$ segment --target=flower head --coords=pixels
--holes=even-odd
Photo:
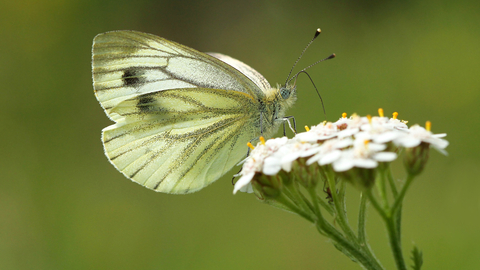
[[[252,180],[256,189],[275,195],[282,187],[282,177],[274,177],[280,173],[285,174],[297,174],[296,179],[304,186],[315,186],[318,180],[312,178],[312,174],[317,176],[326,172],[325,167],[347,179],[352,181],[363,188],[371,186],[376,176],[376,169],[380,164],[391,162],[397,158],[396,146],[407,148],[405,161],[410,173],[419,173],[423,167],[428,156],[428,147],[431,146],[444,153],[448,142],[442,138],[447,134],[434,135],[429,130],[416,125],[408,129],[406,122],[397,119],[398,113],[394,113],[392,118],[383,117],[383,110],[379,111],[379,116],[369,117],[361,117],[357,115],[353,115],[347,118],[345,113],[337,122],[323,122],[302,133],[297,134],[293,139],[281,138],[260,142],[243,164],[243,168],[240,173],[241,177],[235,185],[234,192],[241,191],[252,192]],[[351,180],[358,177],[360,181]]]

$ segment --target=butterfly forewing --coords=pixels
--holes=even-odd
[[[237,70],[213,57],[176,43],[153,35],[132,31],[115,31],[97,35],[94,40],[93,51],[93,77],[96,96],[112,120],[116,119],[115,114],[110,114],[110,109],[124,100],[141,94],[170,89],[202,87],[208,88],[232,90],[246,93],[258,97],[263,97],[263,92],[251,80]]]
[[[268,81],[258,72],[249,66],[242,62],[229,56],[223,54],[217,53],[207,53],[210,55],[228,64],[236,69],[246,76],[252,81],[264,92],[265,92],[271,89],[271,87]]]

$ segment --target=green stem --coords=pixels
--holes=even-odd
[[[314,213],[314,211],[313,207],[304,196],[299,193],[297,186],[293,183],[289,184],[291,185],[284,187],[283,191],[288,198],[290,198],[293,203],[302,208],[303,211],[307,212]]]
[[[346,214],[347,213],[346,204],[345,196],[346,192],[346,185],[345,181],[340,181],[340,185],[338,195],[339,200],[342,207],[342,212]]]
[[[386,179],[385,170],[386,169],[382,168],[379,173],[380,175],[379,180],[377,176],[376,182],[377,190],[381,199],[382,204],[385,209],[388,205],[388,202],[386,188]]]
[[[317,216],[317,227],[336,243],[336,244],[347,252],[346,255],[354,258],[361,265],[366,269],[378,270],[382,270],[383,268],[376,260],[376,259],[369,254],[364,252],[364,249],[358,248],[356,244],[349,241],[338,231],[330,224],[324,219],[319,207],[318,198],[314,189],[309,189],[309,193],[310,193]]]
[[[289,209],[293,212],[296,213],[309,221],[313,223],[315,220],[313,217],[299,208],[288,199],[283,192],[280,195],[274,199],[279,203],[283,205]]]
[[[413,181],[414,177],[413,175],[409,174],[407,177],[406,181],[397,197],[396,198],[394,203],[391,208],[391,214],[394,214],[400,207],[403,201],[404,195],[405,197],[406,192]]]
[[[400,238],[397,232],[397,230],[395,224],[396,224],[394,218],[391,217],[386,220],[385,220],[387,228],[389,238],[390,246],[392,250],[393,256],[398,270],[407,270],[407,268],[404,259],[401,247]]]
[[[392,250],[393,256],[398,270],[407,270],[403,255],[401,247],[401,234],[396,225],[396,218],[395,211],[392,210],[395,208],[386,209],[386,210],[381,207],[376,199],[372,194],[371,190],[367,190],[367,195],[372,204],[377,211],[385,222],[387,228],[390,246]],[[402,191],[396,199],[396,203],[400,197],[400,195],[402,199],[406,190],[404,185]],[[407,185],[408,181],[407,179],[407,183],[405,185]]]
[[[390,166],[388,166],[387,171],[387,178],[389,182],[389,184],[391,188],[392,193],[395,199],[398,195],[398,192],[396,186],[396,184],[391,171]]]
[[[358,236],[360,244],[365,245],[366,245],[366,213],[367,197],[362,193],[361,192],[360,197],[361,197],[359,214],[358,221]]]
[[[344,207],[342,204],[342,200],[336,192],[335,177],[332,170],[327,173],[327,179],[332,196],[335,208],[336,213],[338,217],[338,223],[343,232],[344,232],[349,240],[356,244],[356,246],[360,248],[358,241],[358,239],[355,234],[351,227],[349,226]]]
[[[390,209],[389,222],[392,223],[389,228],[395,231],[390,232],[389,230],[389,234],[392,250],[398,269],[407,269],[399,267],[405,267],[405,263],[401,251],[401,229],[402,209],[402,205],[406,192],[413,181],[414,176],[410,174],[407,177],[406,181],[402,188],[400,192],[396,197],[394,203]]]
[[[317,198],[319,203],[329,214],[333,216],[334,212],[334,211],[331,205],[326,202],[320,198]]]
[[[373,195],[370,189],[368,190],[366,190],[365,193],[366,193],[368,198],[373,206],[380,215],[383,218],[381,219],[387,220],[388,218],[387,213],[380,205],[376,199]]]
[[[393,177],[392,172],[390,168],[390,166],[388,166],[387,169],[386,174],[387,172],[387,178],[394,198],[395,200],[398,196],[398,192],[395,181]],[[402,211],[402,206],[401,204],[396,212],[395,217],[395,218],[397,234],[400,240],[401,232]]]
[[[375,259],[380,266],[380,263],[374,254],[373,251],[367,241],[366,230],[366,222],[367,200],[367,196],[363,193],[360,194],[361,199],[360,202],[360,206],[358,222],[358,236],[360,244],[369,255],[371,257]]]

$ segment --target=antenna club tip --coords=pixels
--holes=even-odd
[[[319,28],[317,28],[314,36],[314,39],[319,36],[320,32],[321,34],[321,29]]]
[[[328,58],[329,59],[331,59],[336,57],[336,54],[335,53],[331,54]]]

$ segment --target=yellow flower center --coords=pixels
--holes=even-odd
[[[378,111],[378,113],[380,117],[384,117],[384,112],[382,108],[379,108]]]

